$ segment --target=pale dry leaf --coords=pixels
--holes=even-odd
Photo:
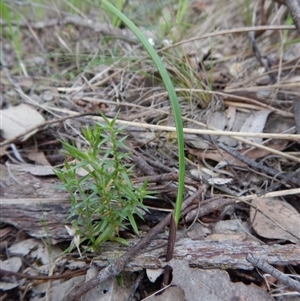
[[[72,227],[70,227],[67,225],[65,225],[65,227],[69,235],[73,237],[75,234],[76,233],[76,229]]]
[[[156,139],[156,134],[153,132],[133,132],[133,130],[130,134],[130,136],[132,136],[134,138],[135,142],[142,144],[142,145],[150,143]]]
[[[242,283],[232,283],[227,272],[222,270],[206,270],[195,268],[190,268],[188,262],[184,260],[176,260],[172,259],[170,263],[173,269],[173,277],[172,284],[179,286],[184,290],[186,301],[205,300],[221,301],[228,300],[244,300],[240,298],[244,298],[247,297],[246,301],[272,301],[274,299],[261,289],[255,285],[246,285]]]
[[[199,240],[204,238],[211,234],[211,230],[210,228],[203,225],[199,223],[195,223],[192,228],[185,234],[189,237],[196,240],[197,239]]]
[[[75,270],[79,269],[86,268],[87,264],[85,261],[80,261],[77,259],[73,261],[68,261],[70,262],[66,264],[66,268],[68,268],[70,270]]]
[[[44,273],[48,273],[52,261],[54,257],[58,256],[63,251],[57,246],[51,246],[51,252],[47,249],[46,245],[39,240],[32,238],[23,240],[13,244],[8,249],[10,253],[16,253],[23,257],[31,257],[34,261],[39,262],[39,266],[35,266],[34,271],[40,270]]]
[[[230,106],[226,109],[225,113],[227,118],[228,123],[227,128],[227,130],[232,130],[236,114],[236,107],[232,106]]]
[[[8,271],[14,272],[18,272],[22,265],[22,261],[20,257],[12,257],[8,259],[3,261],[1,259],[0,264],[1,268]]]
[[[51,282],[51,287],[49,293],[49,301],[68,300],[66,297],[71,290],[77,285],[83,282],[85,278],[85,276],[76,276],[78,277],[73,277],[70,279],[64,282],[59,282],[55,281]],[[45,291],[46,289],[45,285],[42,284],[36,287],[33,287],[33,291],[37,291],[41,295],[45,295]]]
[[[237,110],[236,111],[234,117],[234,119],[230,120],[230,128],[228,128],[232,131],[241,131],[241,129],[242,127],[249,115],[249,113]]]
[[[18,272],[22,265],[22,261],[20,257],[12,257],[4,261],[0,260],[0,265],[1,269],[2,269],[13,272]],[[2,282],[1,280],[0,283],[0,290],[3,291],[7,291],[12,289],[18,286],[19,285],[15,278],[14,280],[13,278],[9,281],[5,281],[4,277]]]
[[[200,180],[204,178],[204,179],[213,178],[211,177],[216,177],[220,174],[214,172],[211,170],[207,168],[201,167],[202,168],[195,169],[191,169],[190,172],[193,177],[200,179]]]
[[[256,198],[250,203],[255,207],[251,207],[250,211],[250,215],[252,226],[256,233],[263,237],[271,239],[283,239],[288,240],[295,243],[300,240],[300,226],[299,228],[300,215],[295,208],[286,202],[280,200],[268,198]]]
[[[215,223],[212,228],[212,233],[215,234],[230,234],[245,233],[245,231],[250,232],[249,224],[247,222],[243,222],[237,219],[232,219],[234,220],[222,220]]]
[[[77,233],[76,236],[75,234],[73,240],[75,244],[80,257],[81,259],[82,257],[82,255],[80,249],[80,237]]]
[[[224,185],[230,183],[234,179],[230,178],[222,178],[218,176],[220,174],[216,173],[215,173],[209,169],[205,168],[198,169],[191,169],[190,172],[193,177],[198,179],[201,180],[206,180],[209,184],[214,185]]]
[[[51,166],[36,165],[28,164],[21,164],[19,168],[18,169],[29,173],[35,176],[46,176],[55,175],[55,174]]]
[[[227,119],[226,115],[222,112],[216,111],[217,112],[213,112],[209,115],[208,124],[209,127],[213,127],[222,130],[224,130],[227,125]]]
[[[36,239],[32,238],[28,238],[30,239],[23,240],[15,243],[11,245],[8,249],[9,252],[12,253],[17,253],[24,257],[30,253],[32,251],[30,250],[36,249],[43,246],[41,242]]]
[[[225,112],[216,111],[216,112],[211,113],[209,117],[208,124],[211,128],[212,127],[222,130],[222,131],[229,130],[228,127],[229,122],[228,120],[227,113]],[[218,136],[216,137],[218,141],[232,147],[236,146],[237,142],[236,140],[231,137],[227,136]],[[233,120],[231,120],[231,125],[232,127]]]
[[[82,257],[82,255],[80,249],[80,237],[77,233],[76,235],[76,229],[72,227],[70,227],[67,225],[65,225],[65,227],[69,235],[73,237],[72,242],[71,240],[70,247],[71,245],[71,248],[74,243],[80,256],[81,259]]]
[[[297,58],[298,57],[299,59],[300,47],[300,43],[294,43],[290,45],[284,53],[282,58],[284,62],[285,61],[291,61]]]
[[[127,301],[130,293],[130,290],[134,282],[134,280],[128,276],[130,273],[122,273],[122,278],[125,286],[119,285],[115,277],[107,279],[107,280],[102,282],[87,293],[82,297],[81,301]],[[97,275],[99,271],[93,263],[88,271],[86,277],[86,281]]]
[[[20,104],[20,105],[2,110],[0,112],[2,116],[2,122],[1,126],[2,132],[2,137],[6,139],[12,139],[25,132],[29,129],[42,124],[45,120],[43,116],[30,106],[26,104]],[[33,130],[33,131],[25,135],[22,140],[23,141],[27,139],[34,134],[38,130]]]
[[[157,279],[164,271],[164,269],[146,269],[146,273],[149,280],[153,283],[157,280]]]
[[[13,282],[8,282],[0,281],[0,290],[3,291],[8,291],[13,289],[19,286],[20,285],[16,282],[12,283]]]
[[[185,143],[186,143],[192,147],[196,149],[199,149],[204,150],[210,148],[210,144],[198,135],[193,134],[189,134],[185,133],[184,135],[184,139]]]
[[[225,161],[220,161],[220,163],[219,161],[215,167],[217,169],[222,169],[228,165],[229,164]]]
[[[266,123],[268,117],[271,111],[266,110],[262,110],[251,114],[246,120],[241,128],[240,132],[262,133]],[[263,140],[263,138],[250,137],[245,139],[256,143],[261,144]]]
[[[226,178],[228,179],[222,178],[210,178],[212,179],[208,179],[207,182],[211,185],[223,185],[231,183],[234,180],[231,178]]]
[[[34,261],[39,263],[40,264],[35,267],[36,272],[38,270],[42,272],[43,273],[49,273],[51,269],[52,264],[56,258],[62,254],[62,251],[59,246],[55,245],[51,245],[50,249],[47,248],[46,244],[41,243],[38,248],[35,249],[31,251],[30,255],[33,260],[34,258]]]
[[[92,166],[89,163],[88,165],[87,163],[86,168],[81,167],[77,167],[76,170],[76,175],[81,176],[79,177],[83,177],[85,176],[94,170]],[[72,166],[73,166],[80,163],[78,160],[74,160],[70,162],[67,162]],[[66,168],[64,167],[63,166],[62,170],[66,171]]]

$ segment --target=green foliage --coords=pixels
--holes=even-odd
[[[9,7],[3,2],[5,1],[0,1],[0,16],[7,24],[7,30],[2,29],[5,37],[12,41],[13,46],[20,66],[21,63],[21,33],[19,24],[20,22],[20,17],[19,13],[9,9]],[[16,25],[14,28],[12,20],[13,19]]]
[[[178,7],[176,15],[176,24],[182,24],[184,16],[187,10],[189,2],[189,0],[179,0],[178,3]]]
[[[111,25],[115,27],[119,27],[121,23],[121,20],[114,14],[110,14],[111,16],[110,21]],[[125,0],[113,0],[115,1],[111,1],[114,6],[120,11],[122,11],[124,6],[126,2]]]
[[[83,133],[88,145],[83,151],[70,144],[62,142],[66,154],[74,159],[74,163],[65,162],[65,170],[56,169],[55,172],[62,182],[61,188],[65,190],[70,194],[71,202],[71,207],[69,217],[72,221],[73,226],[82,240],[88,240],[92,245],[95,250],[103,241],[112,240],[127,244],[126,240],[118,237],[119,230],[126,228],[124,222],[129,221],[136,234],[138,234],[138,228],[133,215],[143,218],[139,210],[148,210],[143,204],[143,199],[149,194],[146,189],[147,185],[146,181],[139,187],[134,186],[130,180],[132,173],[132,168],[125,163],[130,157],[124,142],[126,137],[119,138],[119,134],[123,131],[123,127],[115,128],[116,118],[111,121],[104,117],[105,125],[97,124],[92,128],[87,126]],[[75,173],[78,168],[84,169],[86,175],[80,177]]]

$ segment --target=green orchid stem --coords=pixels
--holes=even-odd
[[[178,190],[176,202],[174,212],[174,219],[177,227],[179,220],[180,216],[183,197],[184,187],[185,171],[184,140],[182,120],[180,109],[176,93],[173,85],[169,75],[160,58],[155,50],[149,42],[141,32],[135,25],[132,21],[128,19],[125,15],[106,0],[102,0],[102,3],[106,9],[120,18],[130,29],[137,37],[147,51],[150,56],[155,64],[160,74],[165,86],[168,93],[172,108],[174,117],[177,135],[178,149],[179,168],[178,185]]]

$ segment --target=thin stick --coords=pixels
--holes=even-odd
[[[173,257],[174,249],[176,238],[176,232],[177,226],[174,219],[173,214],[172,215],[170,221],[170,225],[169,232],[167,248],[166,258],[166,262],[169,262]],[[171,268],[168,264],[165,268],[163,278],[163,285],[166,286],[170,283],[171,269]]]
[[[249,253],[247,257],[246,256],[247,261],[251,263],[255,266],[279,280],[282,283],[299,292],[300,294],[300,282],[297,281],[291,278],[273,267],[266,262],[250,253]]]
[[[225,151],[236,158],[237,159],[246,164],[252,168],[258,171],[261,171],[267,174],[284,181],[287,182],[292,183],[295,185],[299,186],[300,184],[300,179],[296,176],[292,176],[292,177],[288,174],[284,174],[277,170],[268,167],[254,161],[241,154],[235,150],[223,144],[217,143],[218,147]]]
[[[223,136],[227,136],[232,137],[232,136],[243,137],[269,138],[278,139],[282,139],[296,141],[300,141],[300,135],[288,134],[261,133],[240,132],[236,132],[216,130],[217,131],[211,130],[195,129],[187,128],[183,128],[183,132],[185,133],[205,135]],[[156,125],[137,122],[130,122],[121,120],[117,120],[116,123],[122,124],[130,126],[144,127],[145,128],[171,132],[175,132],[177,128],[170,126],[162,126]],[[97,119],[101,119],[101,117],[96,117]]]
[[[300,34],[300,7],[299,0],[297,3],[297,0],[284,0],[285,5],[287,6],[288,10],[291,15],[292,18],[297,29],[299,34]]]
[[[195,129],[183,128],[184,133],[203,134],[211,133],[208,135],[231,136],[237,140],[242,142],[256,147],[262,149],[266,150],[271,153],[275,154],[290,160],[300,163],[300,158],[287,154],[265,146],[245,139],[244,137],[254,137],[292,140],[300,141],[300,135],[284,134],[251,133],[237,132],[222,131],[212,128],[212,130],[207,130]],[[168,127],[162,126],[143,123],[126,121],[118,119],[115,123],[135,127],[139,127],[155,129],[161,131],[176,131],[176,127]],[[51,108],[55,111],[58,110],[65,113],[70,114],[77,114],[71,110]],[[204,126],[206,125],[187,118],[182,118],[188,121],[192,121],[197,124]],[[94,116],[90,118],[93,119],[103,121],[102,117]],[[110,117],[106,119],[111,120]],[[2,146],[0,142],[0,147]]]
[[[296,162],[300,163],[300,158],[287,154],[265,146],[245,139],[244,137],[254,137],[280,139],[300,141],[300,135],[284,134],[251,133],[237,132],[221,131],[216,129],[208,130],[195,129],[183,128],[184,133],[203,134],[215,135],[224,136],[231,136],[235,139],[242,142],[256,147],[267,151],[274,154]],[[146,128],[155,129],[159,131],[176,131],[176,127],[170,127],[155,125],[144,123],[126,121],[118,119],[115,123],[135,127],[141,127]],[[54,111],[58,111],[69,114],[76,114],[75,112],[68,110],[64,109],[50,108]],[[98,121],[104,121],[101,117],[97,116],[89,117]],[[192,121],[197,124],[204,126],[206,125],[187,118],[182,118],[188,121]],[[106,118],[110,121],[112,119]],[[0,142],[0,148],[2,145]],[[94,115],[92,114],[86,114],[89,115]]]
[[[216,31],[211,33],[205,34],[201,36],[192,38],[185,40],[180,41],[169,46],[163,48],[158,51],[158,52],[162,52],[168,49],[176,47],[183,44],[192,42],[203,39],[222,35],[229,34],[238,33],[242,33],[254,31],[278,30],[293,30],[297,27],[293,26],[283,25],[273,25],[269,26],[261,26],[247,27],[235,28],[233,29]]]
[[[277,191],[272,192],[268,192],[263,194],[264,198],[271,198],[283,196],[294,195],[300,195],[300,188],[296,188],[292,189],[289,189]],[[262,195],[260,194],[261,195],[254,194],[256,195],[251,195],[240,197],[238,198],[243,201],[251,200],[257,197]]]
[[[295,141],[300,141],[300,135],[288,134],[261,133],[242,132],[238,132],[215,130],[207,130],[199,129],[183,128],[183,132],[186,133],[194,134],[220,136],[226,136],[230,137],[234,136],[239,137],[247,137],[266,138],[281,139]],[[72,118],[84,116],[93,115],[89,113],[78,114],[71,111],[68,112],[74,115],[73,116],[69,116],[45,122],[29,129],[23,133],[16,136],[15,138],[6,140],[4,142],[0,143],[0,147],[2,147],[13,142],[17,139],[33,131],[46,125],[57,123]],[[161,126],[152,124],[148,124],[139,122],[132,122],[121,120],[117,120],[116,123],[124,125],[131,126],[141,127],[149,129],[154,129],[162,131],[175,132],[177,128],[170,126]],[[95,116],[90,118],[103,121],[102,117]],[[112,119],[106,118],[110,121]]]

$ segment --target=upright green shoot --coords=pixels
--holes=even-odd
[[[3,1],[0,1],[0,17],[7,23],[8,31],[3,33],[7,35],[8,35],[10,40],[11,40],[18,60],[19,65],[23,70],[22,66],[21,51],[21,33],[19,24],[20,22],[20,15],[16,12],[12,10],[11,10],[5,5]],[[16,28],[14,28],[12,20],[13,19],[16,25]]]
[[[110,21],[112,25],[113,26],[117,28],[120,26],[121,22],[121,20],[117,15],[113,14],[112,13],[111,21]],[[125,4],[126,0],[114,0],[113,3],[114,1],[114,5],[121,13]]]
[[[179,0],[178,2],[178,6],[176,16],[176,24],[178,25],[182,24],[184,16],[186,12],[189,2],[189,0]]]
[[[127,18],[122,12],[115,8],[112,4],[105,0],[103,0],[102,3],[107,10],[113,13],[124,22],[137,37],[147,51],[153,61],[158,69],[167,91],[169,96],[174,116],[175,124],[177,132],[178,153],[179,163],[179,169],[178,190],[175,208],[174,213],[174,219],[177,226],[180,218],[183,197],[184,187],[185,171],[184,140],[182,120],[180,109],[176,93],[173,85],[169,75],[160,58],[153,47],[141,32],[135,25],[132,21]]]

